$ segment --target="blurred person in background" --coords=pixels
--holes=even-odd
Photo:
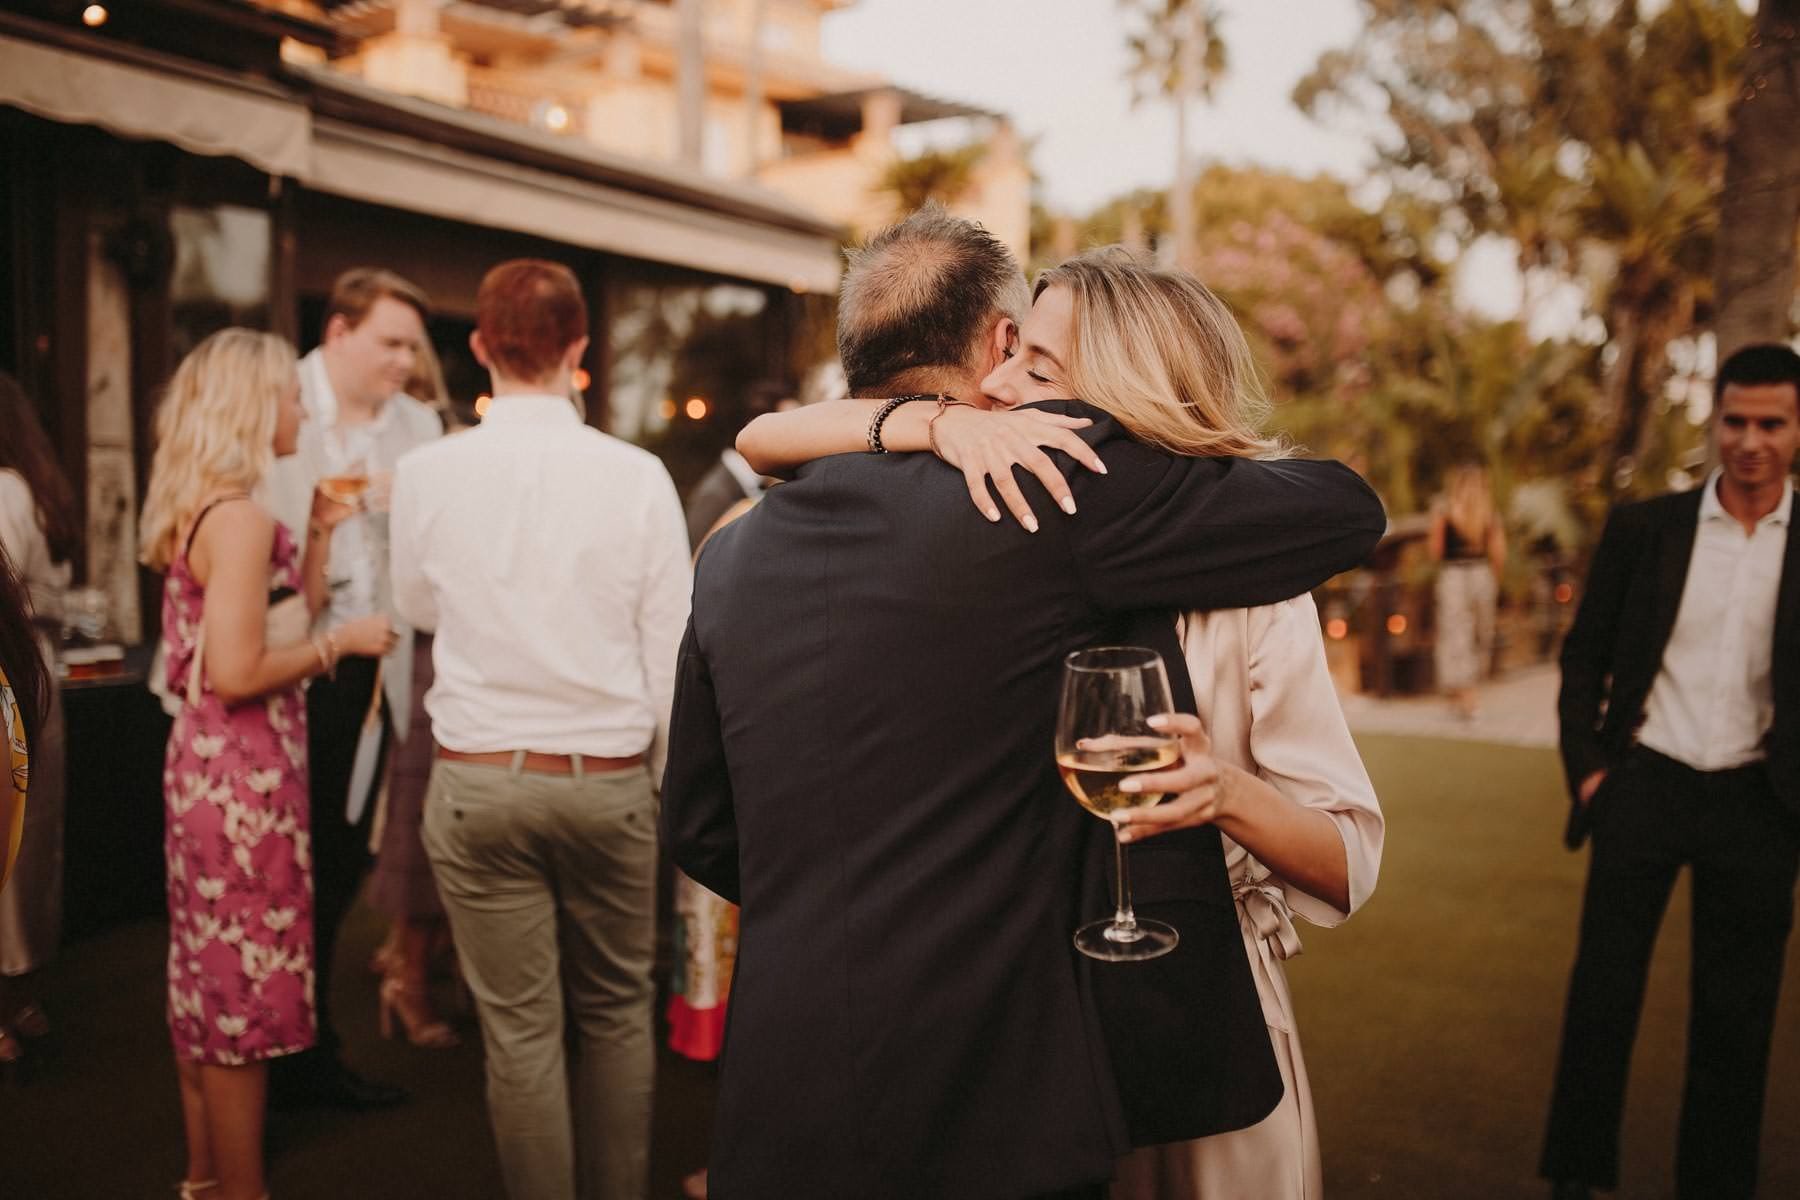
[[[48,1016],[33,991],[29,977],[49,963],[60,941],[62,911],[65,748],[55,649],[73,557],[81,539],[76,501],[29,399],[12,376],[0,372],[0,551],[10,559],[24,586],[49,687],[42,697],[46,706],[34,736],[31,797],[15,867],[16,885],[0,897],[0,1063],[19,1059],[24,1049],[19,1040],[45,1036],[51,1030]]]
[[[48,712],[53,684],[39,651],[25,584],[4,551],[0,551],[0,743],[5,747],[0,762],[6,773],[0,780],[0,895],[5,892],[20,850],[31,778],[30,755],[33,739],[40,733]]]
[[[1457,716],[1472,721],[1478,714],[1478,687],[1491,666],[1495,635],[1499,577],[1503,575],[1507,551],[1504,531],[1494,505],[1488,473],[1480,464],[1462,464],[1452,469],[1444,495],[1432,506],[1429,539],[1430,556],[1440,564],[1435,583],[1435,680]]]
[[[665,745],[677,647],[692,578],[680,505],[667,471],[655,456],[585,425],[570,400],[573,373],[588,348],[589,314],[574,274],[558,263],[514,259],[490,270],[480,285],[471,349],[492,376],[492,401],[479,427],[413,451],[400,462],[394,489],[392,568],[396,604],[413,627],[434,630],[435,681],[426,701],[438,749],[426,800],[423,836],[483,1031],[489,1112],[507,1195],[516,1200],[642,1200],[646,1186],[654,1057],[651,1024],[656,859],[655,804],[649,769]]]
[[[332,1013],[337,940],[369,867],[375,800],[392,734],[405,738],[410,730],[413,636],[392,608],[388,576],[388,507],[394,465],[406,451],[442,435],[443,423],[430,406],[404,393],[425,341],[426,298],[419,288],[392,272],[362,266],[339,275],[326,304],[321,344],[300,361],[301,399],[308,417],[295,454],[270,473],[270,509],[297,534],[306,528],[307,508],[320,481],[340,495],[359,494],[359,508],[332,539],[325,621],[341,622],[383,612],[395,623],[397,640],[385,658],[350,653],[333,673],[307,688],[317,949],[318,1044],[312,1052],[285,1060],[274,1070],[272,1102],[278,1107],[325,1106],[353,1110],[387,1107],[405,1100],[402,1089],[364,1078],[346,1066]]]
[[[423,701],[433,681],[433,634],[422,630],[415,631],[408,719],[405,734],[397,734],[389,757],[374,869],[369,884],[369,903],[391,919],[390,932],[370,964],[381,979],[379,998],[380,1026],[383,1036],[392,1036],[397,1026],[412,1045],[429,1049],[449,1048],[461,1043],[455,1031],[435,1010],[428,990],[432,960],[451,950],[447,921],[419,832],[434,751],[431,723]],[[450,430],[455,418],[439,359],[428,337],[421,340],[405,393],[431,408]]]
[[[307,720],[302,684],[328,675],[346,655],[382,655],[394,639],[385,615],[365,616],[308,636],[307,626],[326,601],[331,534],[354,510],[318,491],[307,516],[308,543],[303,557],[287,528],[251,497],[276,458],[294,452],[303,418],[292,350],[279,336],[230,328],[208,337],[177,367],[156,414],[156,444],[141,522],[142,561],[167,575],[162,619],[168,689],[185,701],[170,730],[164,780],[170,949],[168,1012],[188,1146],[182,1200],[253,1200],[264,1195],[262,1136],[269,1061],[302,1052],[315,1041],[312,888],[309,872]]]
[[[1561,653],[1560,747],[1572,802],[1566,844],[1593,843],[1541,1169],[1559,1200],[1616,1188],[1625,1085],[1651,957],[1672,888],[1684,866],[1692,872],[1691,990],[1685,1085],[1675,1163],[1676,1194],[1686,1200],[1731,1200],[1755,1193],[1769,1054],[1800,860],[1800,535],[1795,532],[1792,469],[1800,442],[1800,356],[1787,346],[1767,344],[1740,349],[1719,366],[1711,425],[1720,463],[1699,489],[1617,507],[1609,517],[1589,569],[1586,590]]]
[[[739,511],[741,502],[758,498],[771,480],[752,469],[734,445],[721,450],[719,459],[694,487],[687,498],[685,509],[690,545],[697,551],[700,544],[719,524],[728,512]],[[765,413],[789,410],[799,404],[780,384],[766,381],[753,385],[747,398],[746,411],[752,418]]]

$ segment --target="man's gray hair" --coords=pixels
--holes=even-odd
[[[848,267],[841,286],[837,341],[851,395],[877,394],[907,373],[923,370],[965,370],[970,366],[981,339],[1001,316],[1021,321],[1032,300],[1021,270],[1010,249],[977,223],[952,216],[934,201],[847,252]]]

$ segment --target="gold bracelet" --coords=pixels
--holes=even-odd
[[[335,632],[328,630],[324,636],[330,651],[330,664],[328,668],[328,674],[335,681],[335,669],[342,656],[341,649],[335,636]]]
[[[945,394],[939,394],[937,397],[938,409],[927,421],[928,444],[932,453],[941,459],[943,455],[936,438],[935,425],[949,407],[955,406],[974,407],[968,402],[953,398]]]
[[[315,634],[308,638],[318,660],[320,673],[324,673],[330,670],[332,665],[325,644],[319,635]]]

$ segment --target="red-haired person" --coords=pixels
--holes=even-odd
[[[434,630],[435,681],[425,701],[439,749],[426,799],[422,834],[482,1025],[489,1107],[508,1196],[640,1200],[646,1190],[653,1056],[651,1019],[656,843],[653,786],[666,737],[677,648],[687,616],[691,578],[685,525],[674,485],[655,456],[585,426],[569,401],[572,376],[588,346],[588,313],[573,273],[555,263],[518,259],[493,268],[480,285],[472,349],[492,375],[492,403],[478,428],[409,453],[396,471],[392,520],[392,579],[398,611],[416,628]],[[565,1012],[575,1024],[573,1072],[564,1037]]]
[[[335,624],[377,614],[389,616],[398,638],[381,658],[347,654],[334,672],[307,688],[312,853],[315,899],[318,1043],[314,1050],[279,1061],[271,1076],[271,1102],[277,1107],[326,1106],[353,1110],[386,1107],[406,1099],[401,1089],[364,1079],[344,1065],[330,1000],[338,935],[370,865],[375,796],[390,742],[409,733],[412,635],[387,602],[387,513],[393,466],[404,453],[443,433],[437,413],[404,391],[425,342],[426,297],[418,287],[392,272],[363,266],[338,276],[327,302],[320,345],[299,361],[301,400],[307,415],[296,452],[272,470],[267,491],[272,512],[305,544],[309,509],[316,486],[355,505],[358,511],[335,531],[328,562],[329,597],[321,619]]]

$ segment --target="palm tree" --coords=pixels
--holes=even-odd
[[[1800,139],[1794,135],[1800,124],[1800,0],[1761,0],[1738,97],[1732,112],[1715,263],[1715,326],[1720,360],[1749,342],[1786,339],[1792,330],[1796,277],[1796,230],[1800,223]]]
[[[1217,0],[1118,0],[1135,21],[1126,41],[1131,54],[1130,76],[1134,85],[1134,104],[1153,96],[1170,99],[1176,119],[1175,175],[1170,204],[1176,262],[1190,261],[1194,246],[1193,166],[1188,144],[1188,125],[1191,100],[1210,101],[1215,85],[1228,69],[1227,46],[1220,35],[1223,13]]]

